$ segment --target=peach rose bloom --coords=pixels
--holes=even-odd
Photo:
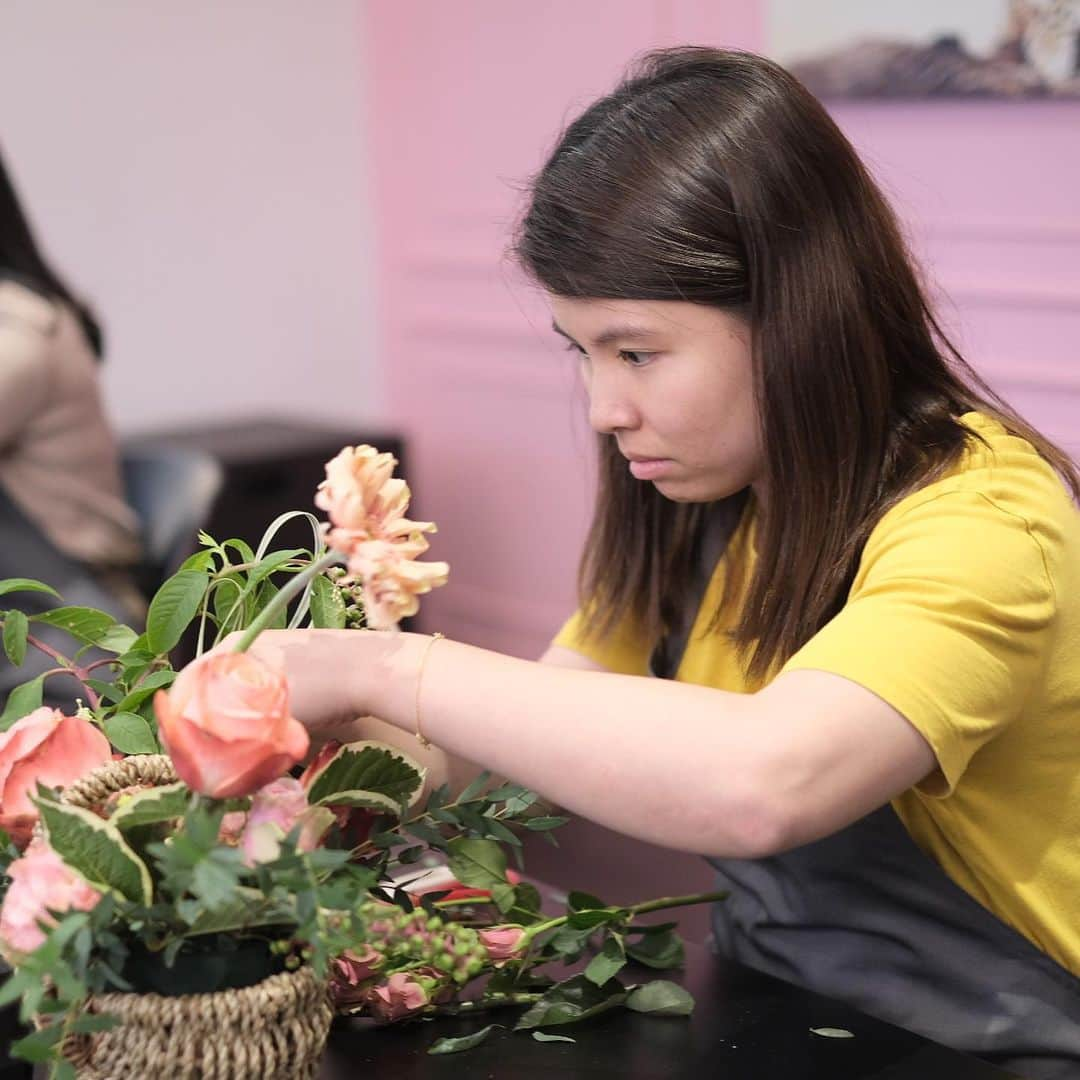
[[[168,691],[159,691],[153,700],[160,733],[179,776],[191,789],[218,799],[249,795],[278,777],[306,755],[310,738],[302,725],[290,714],[288,688],[284,675],[246,653],[214,653],[188,664]]]
[[[97,727],[82,717],[66,716],[57,710],[42,707],[16,721],[0,738],[0,827],[7,831],[18,847],[23,848],[28,842],[39,812],[30,799],[38,782],[50,787],[64,787],[111,759],[111,748],[107,739]]]
[[[5,956],[13,962],[37,948],[45,939],[46,933],[38,923],[55,926],[57,921],[49,912],[88,911],[94,908],[102,895],[70,869],[44,839],[38,838],[31,843],[22,857],[12,862],[7,871],[11,881],[0,912],[0,945]]]

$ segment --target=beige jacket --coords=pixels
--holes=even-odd
[[[96,568],[132,565],[139,556],[138,519],[123,498],[116,442],[105,417],[98,378],[98,365],[74,312],[66,304],[52,302],[11,280],[0,280],[0,483],[10,497],[62,552]]]

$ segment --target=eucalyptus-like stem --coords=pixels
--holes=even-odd
[[[638,915],[650,913],[656,911],[726,899],[729,894],[726,890],[672,897],[663,897],[633,905],[625,909],[630,919]],[[568,913],[544,922],[526,928],[525,942],[530,942],[540,934],[565,924],[575,912]]]
[[[246,651],[262,631],[268,627],[279,612],[318,574],[341,561],[341,555],[336,551],[329,551],[309,565],[285,584],[253,621],[250,626],[243,631],[234,651],[239,652]]]

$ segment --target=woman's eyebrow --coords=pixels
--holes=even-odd
[[[630,324],[616,324],[606,328],[598,334],[592,343],[592,347],[599,347],[611,344],[617,341],[648,343],[654,341],[661,335],[657,332],[649,328]],[[573,338],[553,320],[552,329],[557,333],[577,345]]]

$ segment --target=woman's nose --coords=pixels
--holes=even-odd
[[[638,410],[631,399],[620,386],[618,378],[600,377],[594,372],[588,386],[589,398],[589,423],[594,430],[602,434],[608,434],[636,427],[638,422]]]

